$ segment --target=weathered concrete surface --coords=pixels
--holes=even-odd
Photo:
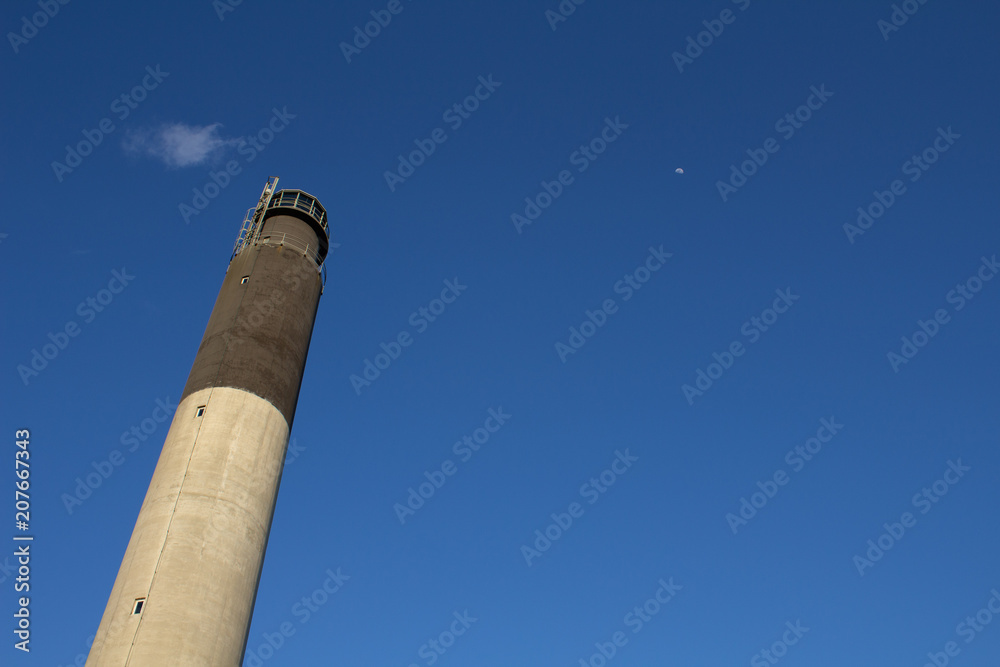
[[[292,424],[322,286],[320,276],[314,264],[295,248],[260,245],[244,250],[233,260],[225,277],[182,396],[213,386],[225,386],[246,389],[272,402]],[[288,218],[296,223],[303,234],[313,234],[308,226],[294,218]],[[241,283],[244,276],[249,276],[247,283]]]
[[[289,436],[287,421],[271,403],[246,391],[219,387],[193,393],[179,404],[86,665],[148,667],[175,665],[238,667],[241,663]],[[135,599],[147,598],[141,614],[131,613]],[[196,418],[196,408],[205,404],[205,415]]]
[[[231,262],[164,445],[87,662],[87,667],[239,667],[242,662],[290,431],[322,286],[316,264],[299,247],[262,245],[245,248]],[[279,213],[265,220],[264,231],[293,235],[309,244],[328,241],[316,238],[315,224]],[[146,598],[142,612],[132,613],[137,598]],[[197,415],[198,406],[205,406],[204,415]]]

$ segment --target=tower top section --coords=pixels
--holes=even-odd
[[[277,190],[278,177],[269,177],[256,207],[248,209],[234,247],[233,258],[246,248],[262,243],[261,234],[266,218],[277,215],[286,215],[296,217],[312,227],[319,241],[318,247],[311,247],[303,242],[300,249],[316,263],[318,267],[322,265],[329,249],[329,234],[327,212],[317,198],[303,191],[291,189]],[[283,234],[281,244],[285,245],[296,246],[296,239]],[[262,242],[273,243],[267,236]]]

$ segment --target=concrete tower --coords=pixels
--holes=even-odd
[[[184,391],[170,427],[87,662],[87,667],[238,667],[242,662],[292,422],[323,282],[323,263],[329,247],[327,213],[315,197],[298,190],[276,190],[277,177],[269,180],[256,207],[248,212]]]

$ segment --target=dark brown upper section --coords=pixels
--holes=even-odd
[[[292,216],[276,215],[265,220],[260,244],[245,248],[232,260],[210,318],[182,397],[208,387],[231,387],[249,391],[269,401],[282,413],[291,427],[322,287],[320,274],[306,247],[316,248],[316,233],[308,224]],[[282,234],[293,235],[303,244],[275,245]],[[272,239],[264,241],[270,230]]]
[[[315,197],[303,191],[283,189],[274,194],[268,202],[265,218],[277,217],[288,218],[294,217],[308,224],[313,230],[313,236],[318,241],[313,253],[317,257],[317,263],[321,264],[327,255],[329,244],[328,220],[326,210]]]
[[[260,243],[274,245],[282,244],[299,250],[314,260],[317,264],[321,263],[326,253],[326,245],[321,245],[319,237],[315,229],[298,218],[291,215],[280,214],[270,216],[264,220],[260,234]]]

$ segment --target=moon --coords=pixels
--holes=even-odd
[[[681,168],[677,168],[676,170],[675,168],[675,173],[679,174],[683,174],[684,172],[685,171]]]

